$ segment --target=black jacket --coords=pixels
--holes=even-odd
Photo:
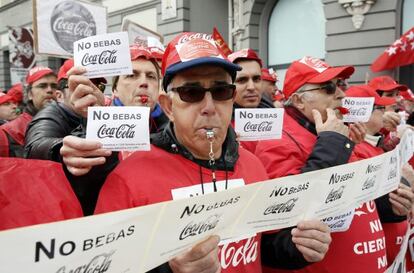
[[[68,135],[81,124],[81,117],[74,113],[63,104],[55,102],[53,102],[37,114],[30,123],[27,129],[25,138],[24,157],[26,158],[50,160],[58,162],[62,161],[59,151],[62,146],[63,138]]]

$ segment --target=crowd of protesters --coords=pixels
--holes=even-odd
[[[390,76],[375,77],[366,84],[350,86],[347,82],[355,71],[353,66],[332,66],[316,58],[306,57],[293,61],[287,70],[283,86],[277,87],[278,78],[273,70],[265,68],[261,59],[253,49],[244,49],[225,56],[218,47],[205,49],[201,47],[191,58],[181,58],[176,48],[190,46],[194,39],[210,41],[212,36],[205,34],[181,33],[171,41],[164,52],[139,45],[130,45],[130,52],[133,71],[131,75],[122,75],[112,78],[112,97],[105,96],[103,91],[108,83],[105,78],[87,79],[84,67],[74,67],[73,60],[67,60],[57,72],[45,67],[34,67],[28,72],[25,85],[17,84],[5,93],[0,93],[0,156],[45,160],[49,161],[19,161],[19,170],[35,166],[62,166],[63,171],[55,174],[55,183],[44,181],[32,190],[24,182],[30,183],[30,172],[16,174],[15,181],[0,182],[0,196],[10,203],[34,201],[37,205],[31,208],[0,203],[1,229],[54,221],[147,205],[173,199],[172,193],[174,189],[199,185],[203,192],[207,185],[223,179],[227,185],[241,178],[246,184],[323,169],[376,156],[395,148],[405,130],[410,130],[414,124],[414,95],[408,87],[398,83]],[[365,272],[384,272],[396,257],[402,237],[409,226],[408,216],[411,212],[414,199],[414,170],[408,163],[403,167],[401,181],[397,190],[357,207],[351,226],[344,232],[331,232],[326,224],[318,220],[306,220],[293,227],[262,234],[227,244],[237,249],[254,244],[257,255],[252,259],[225,260],[227,253],[220,254],[219,237],[213,236],[150,272]],[[151,152],[115,152],[104,149],[99,142],[85,139],[88,106],[146,106],[150,108]],[[285,108],[281,139],[260,141],[239,141],[234,129],[234,113],[237,108]],[[370,119],[365,123],[346,123],[341,119],[344,112],[341,100],[346,97],[374,97],[374,105]],[[379,231],[371,232],[371,222],[380,222],[382,226]],[[356,247],[376,241],[376,247]],[[0,163],[0,172],[7,172],[6,163]],[[24,210],[23,219],[15,219],[20,210]],[[6,187],[4,183],[15,184],[15,188]],[[32,175],[42,171],[37,168]]]

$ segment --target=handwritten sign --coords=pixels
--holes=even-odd
[[[132,64],[130,58],[128,35],[126,32],[120,32],[116,33],[93,36],[74,42],[74,60],[75,66],[84,66],[87,70],[87,77],[92,78],[132,74]]]
[[[126,151],[141,150],[145,151],[150,150],[149,133],[149,107],[139,107],[133,106],[117,107],[88,107],[88,121],[86,138],[99,141],[103,144],[103,148],[115,151]]]
[[[372,97],[368,97],[364,98],[360,97],[347,97],[342,100],[342,106],[348,109],[349,113],[343,116],[343,121],[346,122],[367,122],[370,118],[372,111],[375,99]]]
[[[272,139],[280,139],[282,133],[283,121],[284,109],[280,108],[254,109],[242,108],[244,109],[235,109],[235,130],[240,136],[240,141],[252,141]]]

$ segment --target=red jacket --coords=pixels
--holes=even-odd
[[[205,182],[211,181],[211,170],[202,167],[178,154],[169,153],[153,145],[150,152],[136,152],[120,163],[117,167],[108,177],[100,193],[95,212],[100,213],[147,205],[173,199],[171,192],[173,189],[195,185],[200,185],[200,174]],[[225,245],[220,249],[226,249],[219,254],[223,272],[261,272],[260,249],[260,233],[251,239]],[[259,160],[249,152],[239,148],[239,157],[233,171],[228,171],[228,180],[243,178],[246,184],[268,179],[266,173]],[[216,171],[217,181],[225,180],[226,175],[224,171]]]
[[[18,153],[22,153],[25,141],[25,136],[28,125],[32,119],[31,115],[25,112],[17,118],[0,126],[0,157],[8,157],[13,155],[15,151],[12,151],[11,143],[9,143],[8,136],[12,139],[14,145],[21,146],[22,151]]]
[[[270,269],[265,267],[263,272],[272,272],[331,273],[331,272],[340,273],[350,272],[355,273],[365,273],[384,272],[386,268],[386,261],[385,238],[374,202],[369,202],[356,210],[353,221],[349,229],[345,232],[337,232],[331,234],[332,240],[328,253],[322,261],[308,266],[301,270],[287,271]],[[323,137],[328,141],[334,138],[338,139],[343,138],[335,135],[337,133],[322,134],[318,137],[296,121],[288,112],[284,118],[284,125],[282,138],[278,140],[260,141],[256,148],[256,154],[264,165],[270,178],[275,178],[303,172],[303,168],[309,160],[314,160],[310,156],[311,154],[316,155],[319,151],[320,146],[316,147],[317,140]],[[343,151],[335,147],[327,145],[325,153],[320,154],[322,159],[330,160],[339,157]],[[326,167],[322,161],[314,166],[321,166],[320,169]],[[349,146],[347,142],[344,146]]]
[[[396,223],[382,223],[385,235],[386,241],[386,246],[388,264],[391,265],[400,250],[402,240],[406,232],[408,227],[408,222],[406,221]],[[369,158],[377,156],[384,153],[383,149],[379,147],[376,147],[365,141],[356,146],[355,153],[360,160]]]
[[[83,216],[80,205],[65,176],[62,169],[61,164],[49,161],[12,158],[2,158],[0,162],[0,230],[8,229],[63,220],[79,217]]]

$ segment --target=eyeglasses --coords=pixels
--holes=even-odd
[[[374,112],[374,110],[385,111],[386,107],[384,106],[374,105],[373,110]]]
[[[299,92],[301,93],[309,91],[321,90],[325,90],[328,95],[330,95],[335,94],[336,90],[337,87],[339,86],[338,83],[340,84],[343,82],[339,83],[339,81],[335,83],[331,81],[328,82],[324,83],[324,84],[317,88],[302,90]]]
[[[42,89],[47,89],[49,85],[51,87],[49,88],[56,90],[58,87],[57,83],[41,83],[35,86],[32,87]]]
[[[178,93],[181,100],[185,102],[194,103],[199,102],[203,100],[206,92],[210,92],[214,100],[219,101],[223,101],[228,100],[234,97],[236,86],[232,84],[227,84],[223,85],[219,85],[213,86],[209,88],[205,88],[201,86],[183,86],[172,88],[170,90]]]

